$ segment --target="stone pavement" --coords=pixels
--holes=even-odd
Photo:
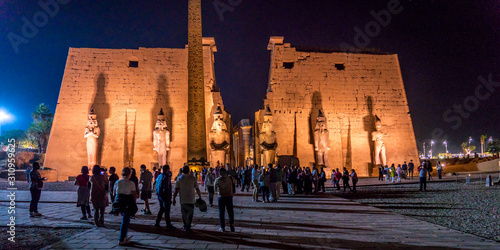
[[[364,205],[327,194],[315,196],[298,195],[294,196],[282,195],[278,203],[252,203],[250,193],[239,193],[235,198],[236,233],[218,233],[218,211],[215,205],[205,213],[195,210],[193,233],[187,234],[178,229],[172,231],[153,229],[155,216],[137,215],[135,220],[131,220],[129,235],[135,243],[130,249],[166,249],[175,248],[190,249],[213,248],[252,248],[282,249],[303,248],[350,249],[367,248],[371,249],[406,248],[419,248],[426,247],[456,249],[500,249],[500,243],[432,224],[377,208]],[[41,218],[31,218],[27,216],[29,204],[29,191],[17,191],[17,224],[23,226],[70,228],[89,228],[84,232],[46,247],[46,249],[97,249],[124,248],[117,245],[118,233],[121,217],[106,214],[105,219],[106,228],[95,228],[90,221],[80,221],[80,209],[75,206],[76,192],[54,191],[43,191],[39,211],[45,215]],[[1,190],[0,195],[0,220],[2,225],[8,221],[6,196],[8,192]],[[179,205],[172,208],[171,218],[175,227],[182,227]],[[155,214],[159,208],[156,202],[151,206]]]

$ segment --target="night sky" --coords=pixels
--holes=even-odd
[[[460,144],[471,136],[479,149],[479,136],[486,133],[498,139],[500,122],[500,87],[493,82],[500,82],[500,0],[409,1],[400,0],[399,13],[391,15],[391,21],[371,38],[367,47],[398,54],[419,150],[423,140],[436,139],[438,146],[433,152],[444,152],[443,137],[447,137],[450,152],[458,152]],[[114,48],[162,47],[171,48],[183,48],[187,42],[187,1],[172,0],[130,1],[72,1],[60,6],[60,10],[44,24],[42,20],[37,34],[20,44],[16,53],[8,37],[14,33],[22,37],[23,17],[31,20],[43,9],[34,1],[0,1],[0,53],[0,106],[14,115],[16,120],[1,126],[2,131],[19,128],[26,129],[31,122],[30,114],[40,102],[47,103],[54,112],[69,47]],[[203,35],[215,37],[218,50],[215,56],[216,79],[226,107],[233,114],[234,124],[245,117],[253,120],[254,112],[261,107],[267,86],[270,58],[267,46],[270,36],[284,36],[286,42],[296,45],[322,47],[337,47],[342,43],[355,44],[356,26],[365,31],[365,26],[376,19],[369,13],[388,9],[388,3],[396,0],[373,1],[341,0],[232,0],[203,0]],[[223,13],[224,20],[220,19],[213,2],[229,5],[233,10]],[[454,104],[464,106],[464,101],[471,111],[462,112],[462,117],[454,111]],[[478,77],[493,81],[489,86],[491,93]],[[479,85],[484,86],[479,91],[480,100],[474,95]],[[443,130],[445,135],[432,135],[433,131]],[[241,4],[232,7],[229,2]],[[459,116],[462,124],[456,124]]]

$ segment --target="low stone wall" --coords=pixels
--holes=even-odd
[[[48,181],[52,182],[57,181],[58,175],[57,170],[51,169],[44,169],[39,171],[42,178],[47,178],[47,182]]]
[[[490,161],[478,163],[477,165],[478,171],[485,172],[500,171],[500,159],[496,159]]]

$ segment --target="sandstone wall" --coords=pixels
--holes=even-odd
[[[83,135],[90,107],[94,108],[102,132],[99,140],[98,163],[108,168],[114,165],[119,172],[123,166],[133,166],[138,171],[140,164],[146,164],[150,169],[157,164],[157,155],[153,149],[152,134],[159,110],[163,108],[171,135],[171,148],[168,160],[175,177],[178,170],[187,160],[187,112],[188,56],[187,49],[148,48],[130,49],[114,49],[70,48],[61,87],[45,161],[45,167],[56,169],[58,173],[57,180],[66,180],[68,176],[75,176],[79,174],[81,166],[87,165],[86,142]],[[219,92],[212,90],[215,82],[213,62],[213,53],[216,49],[213,39],[204,40],[204,67],[207,129],[209,130],[213,121],[213,113],[218,102],[223,105]],[[138,68],[129,67],[129,61],[138,61]],[[226,120],[231,121],[230,115],[226,112]]]
[[[374,160],[371,137],[371,133],[374,129],[375,114],[381,119],[385,140],[388,164],[412,160],[418,161],[416,143],[398,59],[396,55],[342,53],[338,52],[310,52],[300,51],[284,42],[282,37],[274,37],[270,39],[271,61],[268,92],[264,101],[264,106],[268,104],[273,112],[273,122],[278,142],[277,155],[296,155],[303,166],[310,165],[315,162],[314,142],[313,133],[319,109],[323,109],[329,132],[331,150],[328,152],[330,173],[331,167],[340,168],[345,166],[349,169],[354,167],[360,176],[370,175]],[[262,123],[264,109],[255,113],[255,133],[258,134]],[[261,156],[256,146],[256,158]],[[258,135],[253,136],[258,141]],[[256,140],[255,145],[260,144]]]

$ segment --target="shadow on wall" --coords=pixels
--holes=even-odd
[[[124,148],[123,152],[124,154],[123,159],[124,165],[126,165],[129,167],[133,167],[134,156],[135,148],[135,126],[136,114],[136,110],[126,110],[125,122],[124,131]]]
[[[364,130],[367,132],[367,136],[368,144],[370,148],[370,157],[371,161],[368,164],[368,168],[369,174],[371,177],[374,167],[375,167],[374,160],[374,143],[372,139],[372,133],[375,129],[375,117],[373,114],[373,97],[371,96],[367,96],[366,99],[366,104],[368,112],[368,114],[367,115],[363,117],[364,126]]]
[[[93,108],[95,113],[97,117],[98,124],[101,132],[98,140],[97,159],[97,164],[102,164],[102,150],[105,145],[106,129],[106,121],[110,116],[110,105],[107,103],[105,90],[106,86],[106,75],[103,73],[99,73],[97,77],[96,82],[95,93],[93,101],[91,105],[88,109]]]
[[[317,163],[317,154],[315,150],[315,145],[314,130],[316,126],[318,114],[319,114],[319,110],[322,109],[323,110],[321,93],[319,91],[315,91],[313,94],[311,101],[311,111],[309,117],[309,141],[312,151],[313,149],[314,155],[314,161],[316,165]]]

